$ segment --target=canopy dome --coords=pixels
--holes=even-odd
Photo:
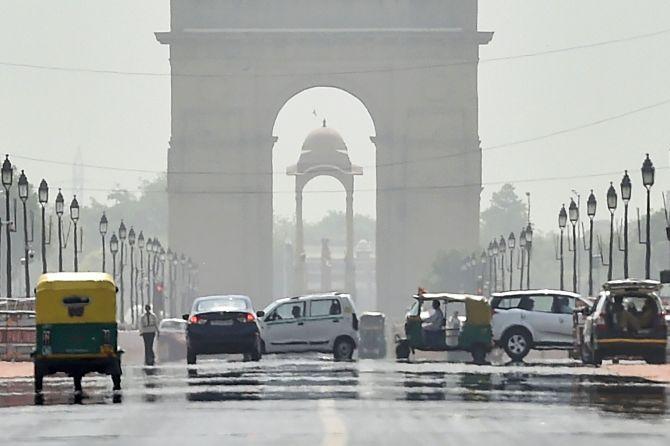
[[[362,175],[362,169],[358,166],[353,165],[350,160],[347,147],[342,137],[338,131],[327,126],[325,119],[322,126],[310,132],[304,141],[297,164],[289,167],[287,170],[287,175],[322,174],[335,171],[345,174],[352,175]]]
[[[317,128],[309,133],[304,142],[302,148],[302,152],[312,151],[317,152],[339,151],[346,152],[347,148],[345,143],[342,137],[338,131],[328,126],[327,128],[325,118],[322,127]]]

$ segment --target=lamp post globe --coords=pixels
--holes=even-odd
[[[72,221],[76,223],[79,219],[80,215],[80,208],[77,200],[76,195],[75,195],[72,200],[70,206],[70,216]]]
[[[104,211],[100,219],[99,226],[99,231],[100,235],[105,236],[108,230],[108,220],[105,213]]]
[[[571,197],[571,202],[569,206],[568,213],[570,222],[574,225],[578,222],[579,218],[579,210],[575,201]]]
[[[626,170],[620,184],[621,197],[625,204],[626,204],[630,201],[632,193],[632,186],[630,178],[627,170]]]
[[[655,178],[655,168],[650,158],[648,153],[647,153],[641,169],[643,184],[647,189],[651,188],[654,184]]]
[[[116,255],[119,249],[118,239],[115,233],[114,233],[110,239],[110,252],[115,255]]]
[[[597,205],[597,201],[595,196],[593,192],[593,190],[591,190],[590,194],[587,201],[587,215],[589,219],[593,220],[596,214]]]
[[[526,247],[527,246],[532,243],[533,239],[533,231],[532,227],[530,223],[529,222],[525,230]]]
[[[18,180],[18,190],[19,198],[25,203],[28,198],[29,188],[29,184],[26,176],[24,170],[22,170]]]
[[[498,242],[499,249],[500,253],[505,253],[507,248],[507,244],[505,239],[504,236],[501,235],[500,239]]]
[[[499,248],[497,240],[494,240],[492,243],[492,251],[494,256],[497,256],[499,251]]]
[[[131,227],[128,233],[128,242],[130,246],[134,246],[134,245],[136,241],[136,234],[134,229],[131,225]]]
[[[5,189],[9,189],[13,182],[13,167],[9,159],[9,155],[6,153],[6,157],[2,165],[1,171],[1,175],[2,183]]]
[[[565,208],[565,207],[564,203],[559,211],[558,220],[559,227],[561,230],[566,228],[568,216],[567,218],[567,212]]]
[[[613,185],[613,183],[610,183],[610,186],[607,192],[607,204],[608,208],[612,214],[616,210],[618,202],[618,198],[616,190]]]
[[[38,199],[39,203],[43,206],[48,202],[49,190],[48,185],[45,179],[42,179],[39,186],[38,191]]]
[[[514,233],[512,232],[510,232],[507,243],[507,245],[510,249],[514,249],[516,246],[516,238]]]
[[[119,227],[119,238],[122,243],[127,239],[127,229],[125,224],[123,220],[122,220]]]
[[[64,197],[63,197],[61,189],[59,187],[59,191],[55,201],[55,210],[56,214],[61,218],[64,212]]]
[[[526,228],[522,228],[522,230],[520,234],[519,241],[520,248],[525,248],[526,246]]]

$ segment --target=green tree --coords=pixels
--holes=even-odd
[[[480,238],[483,242],[490,240],[494,238],[498,238],[502,235],[506,236],[512,231],[518,232],[526,223],[526,216],[527,208],[525,204],[517,194],[513,185],[507,183],[503,185],[499,191],[493,193],[491,199],[489,207],[481,213]]]

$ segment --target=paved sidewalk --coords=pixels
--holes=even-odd
[[[33,375],[33,362],[8,362],[0,361],[0,379],[5,378],[27,377]]]
[[[634,364],[610,364],[602,367],[617,375],[642,378],[654,381],[670,383],[670,364],[660,365]]]

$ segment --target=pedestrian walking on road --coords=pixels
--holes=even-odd
[[[154,337],[159,336],[158,325],[158,320],[155,314],[151,310],[151,305],[145,305],[145,311],[140,320],[140,334],[144,340],[145,354],[145,365],[153,366],[155,361],[155,357],[153,349]]]

